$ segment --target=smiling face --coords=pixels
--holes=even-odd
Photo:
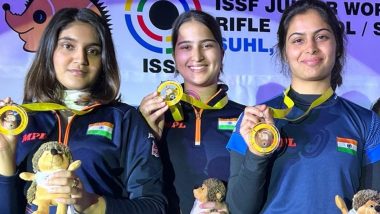
[[[66,89],[70,89],[81,90],[90,88],[96,81],[101,69],[101,46],[95,30],[91,25],[81,22],[73,22],[61,31],[58,37],[57,45],[54,51],[53,58],[54,67],[57,79]]]
[[[290,22],[286,36],[285,51],[284,50],[285,59],[288,61],[292,77],[292,87],[300,93],[305,92],[305,89],[308,90],[312,93],[324,92],[330,85],[331,72],[335,63],[336,55],[336,43],[335,38],[330,26],[323,20],[317,11],[310,9],[304,13],[294,16]],[[306,89],[312,87],[312,90]]]
[[[177,42],[175,45],[174,58],[177,69],[184,79],[186,89],[188,89],[197,91],[197,88],[203,87],[214,86],[217,84],[221,70],[223,54],[221,48],[208,28],[203,24],[197,21],[192,20],[182,24],[179,29]]]

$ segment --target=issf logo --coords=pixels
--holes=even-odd
[[[149,50],[156,53],[172,54],[171,41],[171,32],[172,24],[179,14],[185,11],[189,11],[191,9],[201,10],[201,6],[199,0],[179,0],[175,1],[157,0],[139,0],[141,1],[126,0],[125,5],[125,21],[129,31],[133,37],[140,45]]]

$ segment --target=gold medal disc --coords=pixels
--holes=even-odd
[[[183,95],[183,90],[181,84],[177,83],[179,82],[171,81],[164,81],[166,82],[162,82],[157,89],[157,91],[162,98],[164,99],[168,106],[172,106],[178,103],[181,99]]]
[[[263,154],[269,154],[273,152],[278,148],[280,141],[280,135],[278,129],[273,125],[265,123],[259,123],[252,129],[250,138],[250,142],[255,149],[259,152]]]
[[[26,127],[28,123],[28,117],[26,112],[23,108],[16,105],[7,105],[0,108],[0,133],[8,135],[17,135],[23,131]]]

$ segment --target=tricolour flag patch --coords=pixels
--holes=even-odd
[[[337,150],[340,152],[344,152],[352,155],[356,155],[357,151],[357,141],[352,139],[337,137]]]
[[[235,128],[237,121],[238,118],[218,118],[218,130],[231,130],[231,131]]]
[[[106,122],[97,122],[99,123],[95,123],[91,124],[88,126],[87,135],[96,135],[103,136],[111,140],[112,138],[112,133],[114,125],[112,123]]]

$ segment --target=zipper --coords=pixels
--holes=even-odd
[[[194,145],[196,146],[200,146],[201,142],[201,115],[203,111],[203,109],[200,109],[199,111],[195,108],[193,106],[194,110],[196,119],[195,124],[195,140]]]
[[[196,119],[195,120],[195,140],[194,145],[196,146],[200,146],[201,144],[201,116],[204,109],[199,109],[193,106],[192,106],[194,110]],[[220,89],[205,103],[207,103],[215,97],[220,93],[221,93],[222,89]]]

